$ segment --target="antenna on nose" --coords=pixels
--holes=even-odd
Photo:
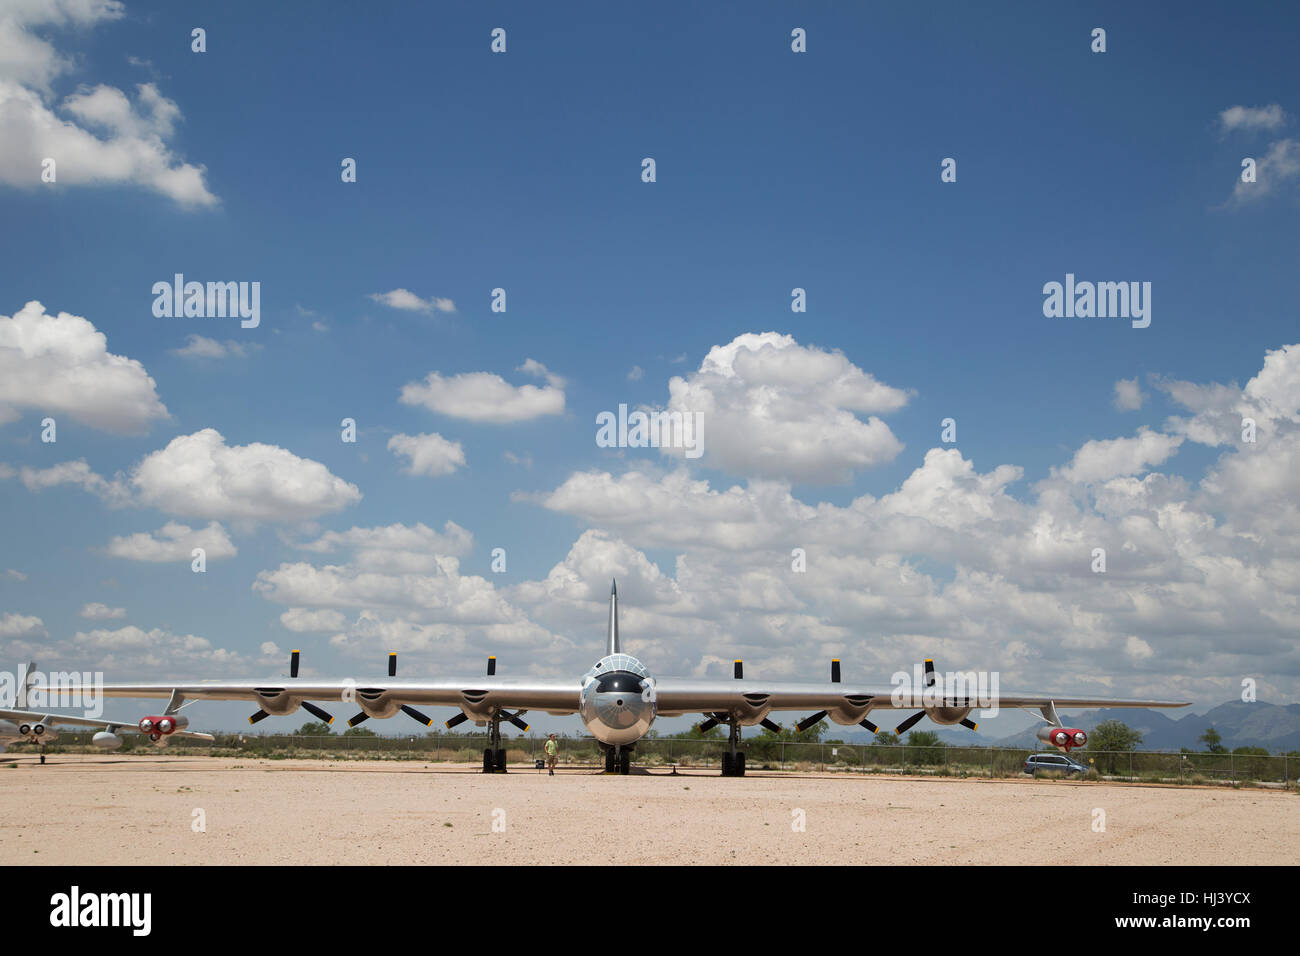
[[[616,580],[612,579],[607,644],[607,656],[621,653],[621,646],[619,637]]]

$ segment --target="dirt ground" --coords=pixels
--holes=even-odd
[[[627,864],[1293,864],[1300,849],[1300,798],[1293,792],[1036,780],[994,780],[752,772],[740,780],[702,771],[672,775],[666,770],[608,777],[589,769],[562,769],[554,778],[525,766],[504,775],[482,775],[476,767],[410,762],[263,761],[238,759],[98,755],[53,758],[43,767],[26,755],[0,772],[0,864],[325,864],[594,863],[612,859]]]

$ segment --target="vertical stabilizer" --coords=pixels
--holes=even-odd
[[[611,589],[607,645],[606,656],[621,653],[621,647],[618,628],[618,614],[616,581],[612,581]]]
[[[29,705],[29,690],[35,674],[36,662],[32,661],[25,666],[21,679],[16,688],[15,710],[25,710]]]

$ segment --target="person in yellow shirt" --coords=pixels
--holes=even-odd
[[[554,776],[554,770],[558,762],[558,744],[555,733],[551,733],[548,738],[544,746],[549,774]]]

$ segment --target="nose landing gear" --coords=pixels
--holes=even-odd
[[[611,746],[605,749],[605,773],[611,774],[628,775],[630,771],[630,764],[631,750],[619,746]]]

